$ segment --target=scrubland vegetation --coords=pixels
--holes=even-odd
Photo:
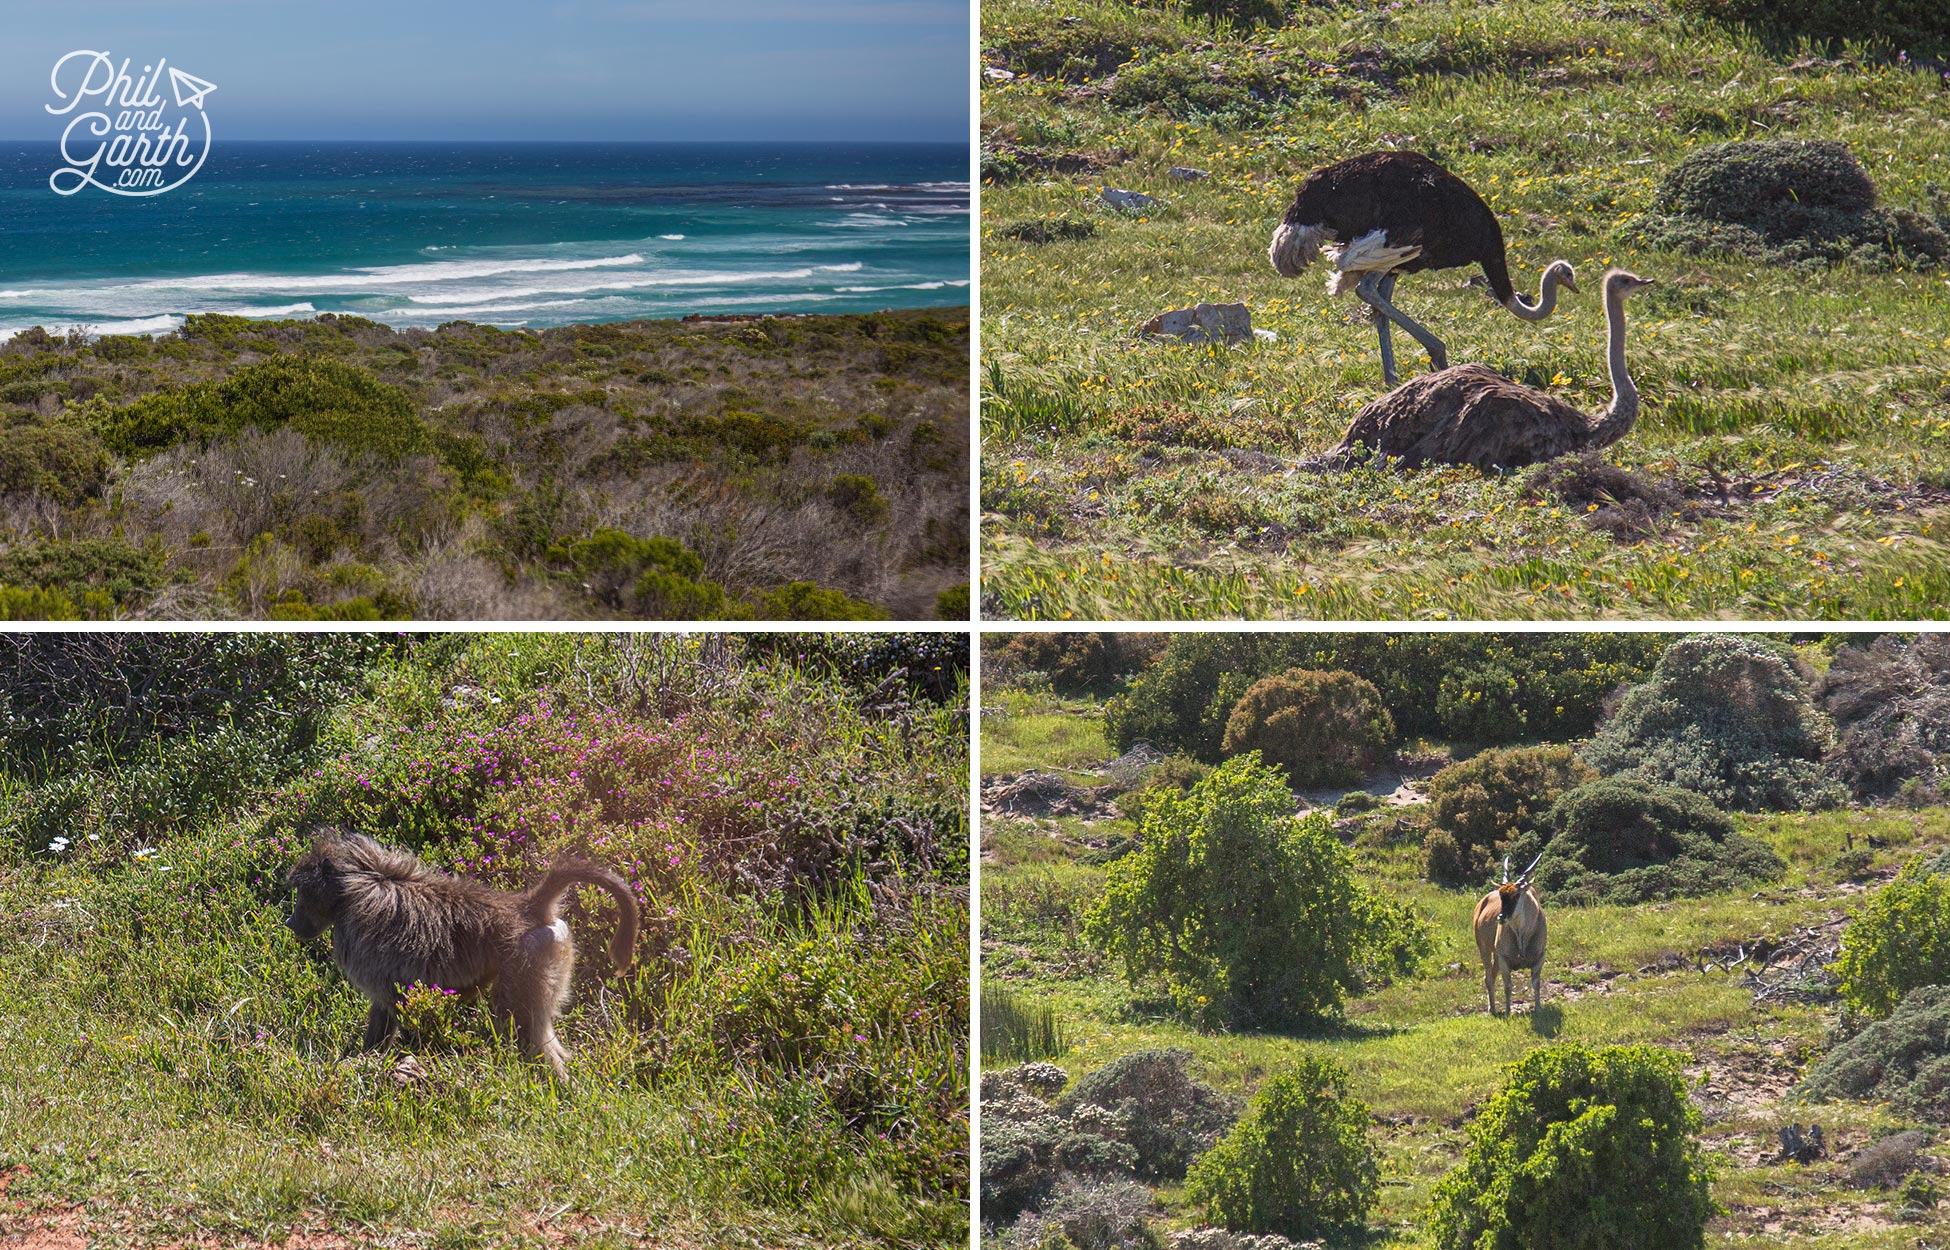
[[[1284,1250],[1291,1243],[1479,1250],[1483,1245],[1901,1247],[1937,1244],[1950,1230],[1941,1195],[1949,1145],[1950,809],[1950,642],[1941,635],[994,635],[985,643],[982,760],[983,1237],[1006,1250]],[[1230,729],[1268,678],[1283,683],[1278,716],[1342,725],[1358,680],[1393,726],[1363,777],[1294,782]],[[1519,976],[1514,1016],[1489,1014],[1470,919],[1505,859],[1539,856],[1536,882],[1551,929],[1541,1006]]]
[[[1400,3],[1203,0],[1182,6],[1113,0],[994,0],[983,5],[982,389],[984,614],[997,619],[1703,619],[1937,619],[1949,600],[1950,295],[1944,265],[1950,257],[1950,24],[1930,0],[1406,0]],[[1631,304],[1627,358],[1646,405],[1630,435],[1594,460],[1497,477],[1466,470],[1311,472],[1300,465],[1335,444],[1359,408],[1384,392],[1373,329],[1323,292],[1320,268],[1289,282],[1266,262],[1269,237],[1307,171],[1385,148],[1429,153],[1479,191],[1499,217],[1520,287],[1562,256],[1587,285],[1544,324],[1523,324],[1486,298],[1474,269],[1409,275],[1395,302],[1447,341],[1451,363],[1477,362],[1592,413],[1609,401],[1596,280],[1612,264],[1658,280]],[[1278,341],[1192,346],[1136,333],[1153,314],[1199,302],[1241,302]],[[1785,184],[1755,162],[1714,159],[1717,144],[1781,140],[1836,142]],[[1125,212],[1100,202],[1105,187],[1146,193],[1163,203]],[[1427,369],[1426,357],[1398,336],[1405,381]]]
[[[955,635],[530,636],[217,635],[15,635],[0,644],[0,1051],[0,1236],[40,1245],[966,1245],[968,1196],[966,642]],[[615,867],[644,913],[634,967],[619,979],[601,957],[616,911],[598,892],[567,909],[583,957],[561,1026],[573,1087],[562,1091],[493,1029],[483,1007],[423,985],[408,992],[413,1049],[339,1057],[359,1036],[366,1005],[329,961],[326,942],[300,944],[285,927],[288,870],[318,823],[361,829],[462,874],[516,889],[570,850]]]
[[[968,314],[950,309],[717,321],[637,322],[512,331],[461,322],[404,332],[349,316],[273,323],[207,314],[156,338],[24,332],[0,344],[0,617],[31,618],[514,619],[965,619],[967,571]]]

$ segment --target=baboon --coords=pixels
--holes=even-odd
[[[524,1055],[545,1058],[557,1079],[567,1083],[566,1054],[553,1029],[553,1020],[568,998],[574,955],[568,924],[556,914],[561,896],[579,882],[602,888],[616,898],[621,917],[609,951],[619,974],[628,969],[638,929],[638,904],[623,879],[602,867],[583,862],[558,862],[526,893],[508,892],[433,869],[406,852],[386,847],[366,836],[330,830],[323,832],[289,875],[296,895],[287,925],[301,940],[310,941],[331,927],[333,960],[371,1005],[362,1048],[375,1049],[394,1037],[403,988],[414,984],[435,985],[473,997],[486,992],[496,1022],[511,1025]]]

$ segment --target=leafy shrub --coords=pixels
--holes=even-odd
[[[1935,1179],[1921,1171],[1911,1172],[1898,1187],[1896,1198],[1900,1216],[1905,1219],[1918,1219],[1925,1218],[1934,1212],[1940,1197],[1940,1191]]]
[[[1046,1003],[1032,1006],[1019,995],[1003,989],[984,986],[981,996],[982,1056],[984,1060],[1020,1061],[1045,1059],[1061,1055],[1069,1049],[1069,1043],[1053,1007]]]
[[[1787,38],[1806,37],[1835,44],[1845,41],[1869,42],[1889,50],[1907,50],[1914,53],[1950,54],[1950,13],[1932,0],[1682,0],[1683,9],[1719,22],[1753,26]]]
[[[1427,872],[1430,879],[1450,886],[1479,881],[1491,872],[1494,855],[1509,839],[1540,831],[1551,808],[1563,792],[1596,778],[1595,772],[1576,758],[1568,746],[1540,746],[1523,748],[1492,749],[1442,769],[1431,779],[1427,791],[1433,828],[1427,840]]]
[[[1186,1198],[1228,1229],[1308,1238],[1333,1226],[1361,1222],[1376,1202],[1379,1186],[1378,1152],[1372,1138],[1370,1108],[1349,1095],[1346,1072],[1330,1061],[1303,1055],[1265,1080],[1242,1119],[1187,1173]]]
[[[1884,1019],[1875,1020],[1816,1060],[1809,1067],[1796,1092],[1808,1100],[1886,1101],[1899,1113],[1936,1125],[1950,1124],[1950,985],[1923,985],[1906,993]]]
[[[1130,1147],[1133,1153],[1132,1174],[1148,1180],[1175,1180],[1184,1177],[1193,1159],[1208,1148],[1238,1116],[1238,1101],[1189,1075],[1191,1052],[1181,1049],[1147,1049],[1127,1054],[1077,1079],[1057,1105],[1058,1111],[1080,1124],[1100,1125],[1099,1132]]]
[[[1612,777],[1564,793],[1548,815],[1548,830],[1512,842],[1510,856],[1526,863],[1542,849],[1533,879],[1557,902],[1630,904],[1658,899],[1697,896],[1780,877],[1786,865],[1765,843],[1736,831],[1733,821],[1702,796],[1681,789]]]
[[[1008,1248],[1052,1250],[1066,1245],[1077,1250],[1160,1250],[1162,1243],[1149,1229],[1148,1217],[1156,1202],[1148,1188],[1125,1179],[1084,1179],[1066,1175],[1038,1210],[1023,1216],[1001,1243]]]
[[[1700,252],[1731,252],[1763,258],[1777,264],[1817,264],[1847,259],[1880,269],[1899,259],[1926,269],[1950,261],[1950,239],[1935,222],[1913,211],[1877,207],[1875,186],[1848,146],[1833,140],[1781,139],[1724,143],[1692,152],[1661,181],[1656,197],[1664,213],[1649,216],[1640,228],[1650,244]]]
[[[1861,1148],[1848,1162],[1851,1181],[1859,1187],[1890,1187],[1915,1170],[1922,1159],[1920,1152],[1928,1143],[1928,1134],[1912,1129],[1889,1134]]]
[[[1038,1089],[1017,1078],[1018,1069],[984,1077],[981,1094],[983,1137],[980,1166],[981,1211],[985,1223],[1006,1224],[1031,1207],[1043,1202],[1065,1175],[1088,1177],[1129,1177],[1135,1165],[1135,1152],[1126,1144],[1101,1135],[1099,1123],[1074,1124],[1039,1095]]]
[[[823,588],[806,581],[795,581],[762,593],[755,604],[755,616],[768,620],[886,620],[891,615],[887,610],[867,601],[854,598],[837,589]]]
[[[1284,768],[1293,787],[1354,783],[1379,762],[1396,735],[1393,721],[1373,684],[1349,672],[1316,672],[1294,669],[1280,676],[1264,678],[1246,690],[1228,720],[1221,748],[1229,755],[1256,751],[1266,762]]]
[[[1763,641],[1734,635],[1712,634],[1683,638],[1666,649],[1649,679],[1627,691],[1616,713],[1584,750],[1584,758],[1603,774],[1684,787],[1732,811],[1813,809],[1834,799],[1836,789],[1819,762],[1833,740],[1832,725],[1814,703],[1808,686],[1783,654]]]
[[[970,585],[965,582],[937,593],[935,601],[935,615],[938,620],[961,622],[968,620],[970,609]]]
[[[25,541],[0,554],[0,585],[43,590],[77,604],[85,616],[100,617],[141,605],[167,581],[163,553],[154,546],[136,547],[119,538]]]
[[[731,615],[731,602],[720,585],[702,579],[703,560],[676,540],[663,537],[641,538],[613,528],[599,528],[561,552],[590,593],[609,607],[652,619],[677,620],[709,620]]]
[[[955,631],[911,632],[852,631],[827,633],[748,634],[746,642],[760,654],[788,658],[815,672],[832,672],[857,691],[874,691],[898,674],[908,689],[941,703],[953,698],[969,671],[968,634]]]
[[[1842,998],[1853,1009],[1875,1018],[1888,1015],[1913,988],[1950,981],[1950,873],[1940,857],[1918,857],[1911,859],[1890,883],[1873,893],[1842,932],[1840,954],[1836,965]]]
[[[1890,798],[1909,785],[1925,803],[1950,788],[1950,635],[1927,633],[1908,638],[1883,635],[1866,644],[1839,648],[1820,686],[1822,705],[1838,726],[1839,739],[1828,761],[1855,795],[1862,798]]]
[[[312,439],[395,460],[429,446],[429,436],[406,394],[354,365],[329,358],[280,356],[234,370],[228,377],[152,393],[117,411],[104,436],[109,448],[133,458],[186,441],[202,445],[249,428],[274,430],[287,425]]]
[[[1166,642],[1163,635],[1134,633],[1062,632],[1026,632],[985,640],[984,661],[1002,682],[1021,680],[1027,673],[1047,676],[1051,688],[1061,694],[1105,693],[1115,689],[1154,660]]]
[[[1427,925],[1406,909],[1368,891],[1354,874],[1349,853],[1334,837],[1325,815],[1294,818],[1292,795],[1279,775],[1252,753],[1228,761],[1182,796],[1163,795],[1144,817],[1137,848],[1110,866],[1104,896],[1085,918],[1085,934],[1092,943],[1122,962],[1133,985],[1157,979],[1179,1011],[1206,1024],[1269,1027],[1338,1013],[1346,994],[1415,968],[1429,949]]]
[[[73,506],[100,492],[108,473],[109,459],[100,441],[91,431],[73,426],[43,426],[27,425],[0,429],[0,492],[34,492],[47,496],[63,506]]]
[[[1120,816],[1141,825],[1146,814],[1157,799],[1167,794],[1180,796],[1206,778],[1212,770],[1209,766],[1182,756],[1169,756],[1152,767],[1146,774],[1141,784],[1117,797],[1115,806]]]
[[[860,524],[870,526],[881,524],[889,515],[890,505],[871,476],[856,474],[841,474],[834,478],[827,488],[827,497],[834,506]]]
[[[1685,1249],[1703,1246],[1705,1225],[1714,1208],[1696,1137],[1701,1117],[1688,1099],[1678,1056],[1661,1048],[1638,1046],[1591,1047],[1564,1043],[1538,1048],[1507,1069],[1503,1083],[1471,1122],[1463,1161],[1438,1183],[1424,1223],[1434,1250],[1475,1250],[1487,1246],[1545,1246],[1568,1250],[1598,1250],[1621,1245]]]

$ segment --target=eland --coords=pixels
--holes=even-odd
[[[1491,1015],[1496,1014],[1495,978],[1502,973],[1506,1016],[1512,1012],[1511,981],[1512,972],[1528,969],[1532,977],[1532,1014],[1541,1002],[1541,971],[1546,949],[1547,925],[1541,906],[1530,880],[1542,852],[1514,882],[1509,879],[1509,859],[1505,857],[1503,882],[1479,901],[1474,913],[1474,934],[1485,974],[1485,987]]]

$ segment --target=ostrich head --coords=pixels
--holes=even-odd
[[[1650,286],[1656,285],[1656,280],[1642,277],[1628,271],[1615,268],[1607,271],[1604,281],[1604,287],[1607,300],[1615,295],[1622,298]]]
[[[1552,262],[1546,269],[1543,276],[1547,280],[1554,280],[1556,284],[1573,293],[1579,293],[1572,264],[1566,260],[1560,259]]]

